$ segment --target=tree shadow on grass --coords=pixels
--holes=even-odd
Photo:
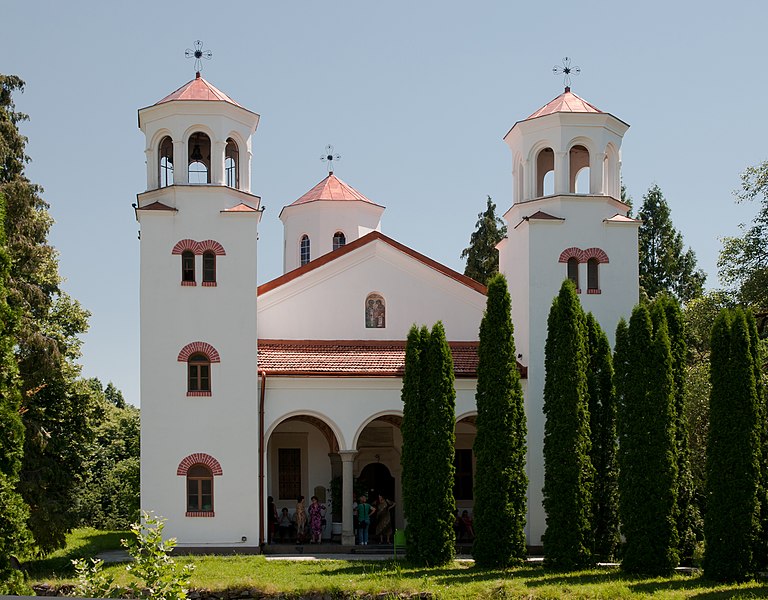
[[[30,560],[23,563],[22,567],[31,579],[41,579],[72,575],[74,571],[71,563],[72,559],[93,557],[102,552],[122,548],[120,540],[130,536],[132,532],[126,531],[95,531],[78,538],[76,544],[57,551],[44,558]]]
[[[737,587],[709,580],[699,577],[691,577],[689,578],[679,578],[661,581],[640,581],[628,586],[634,592],[651,595],[661,592],[671,591],[700,590],[688,597],[703,600],[712,600],[737,597],[760,598],[768,598],[768,586],[755,582]]]

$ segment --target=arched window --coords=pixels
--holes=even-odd
[[[173,143],[170,137],[166,136],[161,141],[159,147],[159,187],[164,187],[173,185]]]
[[[365,322],[366,328],[384,328],[386,325],[386,306],[384,298],[379,294],[372,293],[367,296],[365,304]]]
[[[588,293],[599,293],[599,262],[597,258],[590,258],[587,262],[587,283]]]
[[[182,277],[182,284],[191,285],[195,285],[195,255],[193,251],[189,250],[186,250],[181,253]]]
[[[342,247],[346,244],[346,240],[345,236],[343,232],[337,231],[333,237],[333,250],[336,250]]]
[[[202,464],[195,464],[188,469],[187,474],[187,513],[211,513],[214,511],[213,498],[213,474],[210,468]]]
[[[225,181],[227,186],[234,188],[239,188],[239,171],[238,167],[239,163],[239,150],[237,144],[232,138],[228,138],[227,140],[225,152]]]
[[[189,161],[188,165],[189,183],[194,184],[202,184],[211,182],[210,173],[211,160],[210,156],[211,150],[211,144],[210,139],[205,133],[197,132],[190,135],[188,146],[188,151]]]
[[[544,148],[538,153],[536,161],[536,197],[554,194],[554,151],[550,148]],[[550,172],[552,175],[547,177]]]
[[[570,257],[567,262],[567,276],[575,285],[577,292],[580,288],[579,283],[579,260],[575,257]]]
[[[202,256],[202,278],[203,286],[216,286],[216,254],[212,251],[205,251]]]
[[[574,193],[587,194],[591,192],[590,185],[590,158],[588,149],[582,145],[574,145],[569,152],[569,167],[570,176],[569,189],[570,193]]]
[[[310,244],[310,238],[306,235],[302,235],[300,242],[300,265],[302,266],[306,264],[311,261]]]
[[[210,361],[209,357],[202,353],[195,353],[190,356],[187,362],[188,382],[188,394],[197,395],[209,395],[211,391]]]

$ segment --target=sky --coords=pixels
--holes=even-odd
[[[0,72],[21,76],[27,89],[15,97],[17,109],[31,116],[21,129],[29,139],[27,177],[43,186],[55,222],[49,241],[59,250],[63,288],[91,312],[89,332],[83,336],[83,375],[114,383],[131,403],[139,405],[139,232],[131,204],[146,187],[144,138],[137,125],[137,109],[153,104],[194,77],[194,65],[183,54],[199,39],[214,56],[203,64],[203,77],[262,118],[253,141],[252,190],[267,208],[260,226],[259,281],[263,283],[282,274],[282,226],[277,214],[328,174],[320,157],[329,143],[341,157],[334,173],[374,202],[386,206],[381,228],[385,234],[460,272],[465,267],[460,257],[490,194],[502,214],[511,206],[511,156],[502,139],[511,126],[562,93],[563,79],[551,72],[567,55],[582,71],[571,83],[573,93],[630,124],[622,146],[622,176],[637,209],[650,185],[658,183],[669,203],[673,221],[708,276],[707,288],[718,288],[716,264],[722,236],[732,236],[756,214],[757,207],[733,202],[741,171],[767,159],[768,122],[761,113],[768,82],[761,68],[768,3],[761,1],[565,2],[346,0],[281,2],[188,0],[111,2],[2,0],[3,37]]]

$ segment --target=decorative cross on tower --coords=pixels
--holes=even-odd
[[[564,84],[566,92],[570,91],[571,75],[576,76],[580,74],[580,67],[576,66],[571,67],[571,61],[569,57],[562,58],[563,66],[554,66],[552,70],[555,75],[563,74],[564,78]]]
[[[185,54],[186,58],[195,58],[195,64],[196,76],[199,77],[202,69],[202,59],[210,60],[212,57],[212,52],[208,50],[203,50],[203,42],[197,39],[194,43],[194,49],[186,49]]]
[[[329,175],[333,175],[333,161],[337,161],[341,160],[341,156],[338,154],[334,154],[334,149],[332,145],[327,145],[325,149],[326,151],[324,155],[320,157],[321,161],[328,163],[328,167]]]

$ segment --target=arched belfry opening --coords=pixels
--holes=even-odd
[[[195,132],[190,136],[188,144],[188,158],[189,156],[188,168],[189,184],[200,184],[211,183],[211,142],[209,136],[201,132]]]
[[[225,183],[228,187],[237,188],[239,189],[240,185],[239,174],[239,149],[237,144],[234,139],[228,138],[226,143],[225,152]]]
[[[541,150],[538,154],[536,160],[536,197],[554,194],[554,153],[552,149],[548,147]]]
[[[590,157],[588,149],[582,145],[574,145],[569,152],[569,171],[570,175],[569,188],[569,193],[587,194],[591,192],[590,185]]]
[[[170,136],[165,136],[160,142],[158,150],[158,186],[162,188],[168,186],[173,185],[174,181],[173,174],[173,143]]]

